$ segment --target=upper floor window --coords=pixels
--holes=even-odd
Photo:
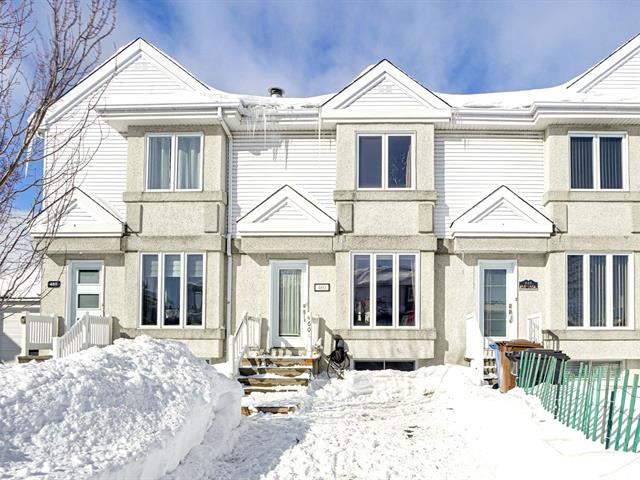
[[[415,328],[418,324],[417,313],[419,294],[419,274],[418,255],[414,253],[389,253],[357,253],[352,255],[352,323],[354,327]]]
[[[357,138],[357,156],[358,160],[357,175],[358,189],[403,189],[414,188],[415,155],[414,150],[414,134],[360,134]]]
[[[590,328],[619,328],[630,327],[633,316],[633,272],[632,257],[627,254],[603,254],[567,254],[567,321],[568,327]]]
[[[182,190],[201,190],[202,176],[202,134],[151,134],[147,136],[146,186],[146,190],[159,190],[163,191]]]
[[[571,189],[604,190],[620,190],[626,188],[626,135],[619,133],[604,133],[600,134],[584,133],[570,133],[570,153]]]

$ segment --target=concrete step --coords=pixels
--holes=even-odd
[[[313,367],[314,359],[310,357],[292,356],[282,356],[262,355],[264,356],[246,357],[242,358],[240,362],[240,367],[283,367],[306,366]]]
[[[247,376],[266,374],[271,374],[286,377],[296,377],[304,373],[312,374],[312,366],[250,366],[252,367],[241,366],[239,370],[240,375],[249,377]]]
[[[18,363],[27,363],[35,360],[36,362],[40,362],[52,359],[52,355],[26,355],[24,356],[18,356]]]
[[[289,386],[308,386],[310,378],[308,377],[304,377],[260,376],[253,375],[251,376],[240,376],[236,379],[243,385],[268,387]]]

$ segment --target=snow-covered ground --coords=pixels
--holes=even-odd
[[[206,451],[218,448],[219,442],[213,434],[167,478],[180,479],[202,478],[255,480],[316,479],[529,479],[560,478],[585,480],[599,478],[640,479],[640,455],[608,451],[555,421],[532,397],[526,397],[518,390],[504,396],[491,388],[473,385],[468,367],[440,366],[407,373],[387,371],[375,372],[349,372],[344,381],[315,379],[309,393],[252,395],[244,404],[280,404],[283,399],[301,406],[299,412],[292,415],[256,415],[244,419],[237,430],[235,447],[226,455],[209,458]]]
[[[190,353],[186,346],[180,342],[155,340],[144,336],[131,340],[119,340],[104,349],[95,348],[61,359],[15,366],[0,366],[0,478],[58,478],[62,479],[107,478],[139,479],[156,478],[174,469],[183,458],[206,437],[216,436],[220,454],[232,446],[235,428],[240,420],[240,399],[243,391],[238,383],[220,374]],[[209,448],[208,457],[212,458],[218,450]]]
[[[308,392],[255,394],[242,400],[245,405],[298,405],[298,411],[291,415],[256,415],[240,420],[241,385],[193,357],[182,343],[140,337],[135,340],[122,340],[104,350],[96,348],[59,360],[0,368],[0,479],[17,478],[220,479],[238,480],[333,479],[527,479],[558,478],[587,480],[598,478],[625,479],[640,478],[640,455],[609,451],[558,423],[539,404],[537,399],[516,390],[506,395],[474,384],[469,368],[448,365],[421,369],[415,372],[348,372],[345,380],[314,379]]]

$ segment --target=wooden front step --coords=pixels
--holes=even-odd
[[[306,348],[292,347],[273,347],[269,349],[270,356],[296,356],[303,357],[307,355],[307,351]]]
[[[294,385],[284,386],[271,387],[265,386],[250,386],[244,385],[244,396],[249,395],[253,393],[264,393],[279,392],[277,393],[286,392],[299,392],[307,387]]]
[[[300,378],[296,377],[270,377],[248,376],[239,376],[238,381],[244,385],[269,387],[286,386],[308,386],[309,378],[305,377]]]
[[[18,356],[18,363],[27,363],[35,360],[36,362],[40,362],[52,359],[52,355],[27,355],[25,356]]]
[[[241,366],[239,370],[240,375],[245,376],[264,374],[273,374],[284,377],[296,377],[305,373],[312,373],[311,367],[303,366],[288,367],[260,366],[255,366],[249,367]]]
[[[313,367],[314,359],[310,357],[282,356],[273,356],[269,355],[267,356],[245,357],[240,360],[240,367],[287,367],[304,366]]]
[[[245,416],[249,416],[256,413],[283,414],[288,414],[296,411],[296,406],[291,405],[285,406],[261,406],[252,406],[251,407],[245,406],[241,406],[241,414]]]

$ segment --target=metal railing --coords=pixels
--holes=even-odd
[[[260,337],[261,333],[260,324],[260,318],[250,317],[245,310],[242,315],[239,323],[234,334],[229,336],[227,342],[227,347],[230,354],[231,365],[233,374],[237,375],[239,372],[240,361],[245,354],[252,348],[259,349],[260,345]]]
[[[537,313],[527,317],[527,322],[528,340],[536,343],[543,344],[542,325],[542,313]]]

